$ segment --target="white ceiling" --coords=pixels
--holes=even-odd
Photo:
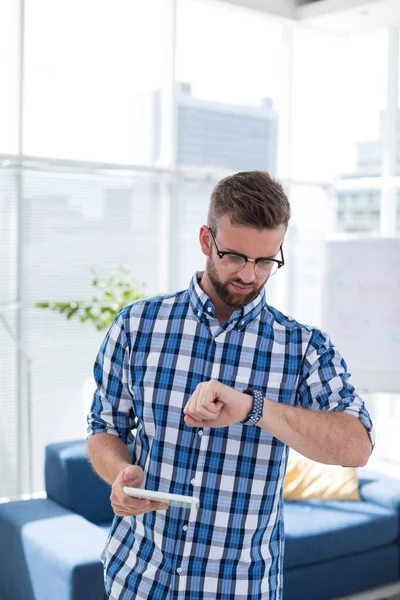
[[[371,31],[385,27],[394,26],[400,26],[400,0],[321,0],[318,2],[302,6],[297,8],[297,18],[303,23],[338,34],[343,35]]]
[[[400,0],[320,0],[316,2],[307,2],[307,0],[223,0],[231,4],[243,6],[273,15],[301,22],[307,25],[339,35],[346,35],[374,30],[391,26],[400,26]]]
[[[223,2],[235,5],[249,8],[273,15],[290,19],[296,19],[297,0],[222,0]]]

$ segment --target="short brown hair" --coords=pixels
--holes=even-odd
[[[222,216],[229,215],[232,225],[246,225],[260,230],[267,229],[277,229],[282,223],[287,228],[290,217],[290,205],[288,199],[280,182],[264,171],[255,170],[236,173],[221,180],[214,188],[211,194],[208,215],[208,226],[217,231],[219,220]]]

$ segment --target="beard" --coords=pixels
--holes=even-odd
[[[235,308],[241,308],[254,300],[258,295],[268,280],[268,276],[260,286],[253,286],[253,289],[247,294],[238,294],[229,288],[229,284],[232,283],[243,287],[243,282],[234,278],[236,274],[232,274],[232,279],[225,282],[222,282],[218,274],[211,256],[208,256],[206,264],[206,272],[218,298],[228,306]]]

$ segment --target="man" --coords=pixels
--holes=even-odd
[[[207,224],[200,228],[200,246],[207,259],[205,271],[194,276],[187,291],[137,302],[124,308],[115,319],[99,351],[94,370],[97,387],[88,426],[90,462],[101,477],[112,486],[111,501],[115,516],[103,555],[106,589],[109,600],[151,599],[186,600],[277,600],[282,598],[283,542],[282,486],[289,447],[316,461],[347,466],[365,466],[375,440],[369,414],[348,380],[346,364],[325,334],[300,324],[266,304],[264,284],[284,263],[283,245],[291,208],[281,185],[264,171],[238,173],[219,182],[212,192]],[[182,508],[131,498],[122,491],[125,485],[194,496],[200,499],[199,507]]]

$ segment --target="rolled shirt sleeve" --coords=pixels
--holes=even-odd
[[[101,345],[94,364],[94,376],[96,387],[90,412],[87,418],[87,438],[99,433],[107,433],[117,436],[127,443],[133,441],[132,430],[135,425],[135,419],[132,388],[130,384],[130,350],[124,324],[124,309],[122,309],[116,317]]]
[[[375,433],[371,419],[364,402],[356,392],[354,386],[349,382],[350,374],[347,370],[346,363],[329,338],[324,332],[314,329],[307,347],[297,393],[296,404],[312,410],[333,411],[343,411],[356,417],[364,426],[368,432],[372,445],[375,446]]]

